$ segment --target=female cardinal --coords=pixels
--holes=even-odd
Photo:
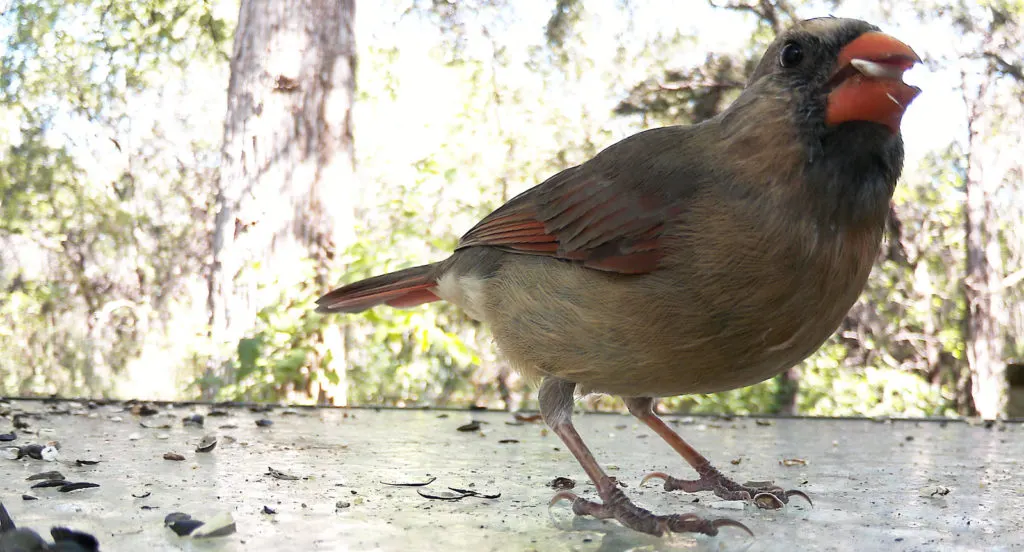
[[[658,473],[668,490],[711,491],[723,499],[752,500],[761,507],[780,507],[800,491],[740,485],[727,478],[653,413],[653,397],[723,391],[759,382],[786,370],[815,351],[838,326],[864,286],[879,247],[888,208],[904,160],[900,118],[920,90],[902,82],[903,72],[921,60],[910,47],[860,20],[821,18],[796,23],[770,45],[738,99],[719,116],[697,125],[665,127],[641,132],[610,146],[585,163],[563,171],[507,202],[466,233],[449,259],[355,282],[320,297],[318,312],[359,312],[379,304],[407,307],[442,299],[455,303],[474,318],[490,325],[499,348],[522,372],[542,378],[539,394],[541,414],[595,483],[601,503],[560,492],[554,499],[571,499],[574,513],[614,519],[635,530],[658,535],[670,530],[714,534],[725,525],[745,527],[729,519],[706,520],[693,515],[656,515],[635,505],[604,472],[571,423],[574,394],[596,392],[620,395],[631,413],[655,431],[697,471],[698,479],[682,480]]]

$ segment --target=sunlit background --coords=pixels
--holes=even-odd
[[[508,198],[642,128],[696,122],[725,109],[775,30],[793,19],[831,14],[868,20],[909,44],[927,61],[905,78],[925,90],[902,120],[908,160],[895,199],[895,221],[866,291],[836,336],[803,364],[763,384],[722,394],[667,399],[662,406],[679,410],[814,414],[1024,416],[1024,227],[1024,203],[1021,94],[1024,89],[1024,6],[1018,2],[952,3],[925,1],[868,5],[860,2],[607,0],[355,1],[356,96],[334,95],[329,110],[351,113],[352,142],[337,146],[355,158],[355,175],[340,171],[328,210],[336,217],[329,255],[294,261],[259,255],[243,264],[259,310],[237,333],[217,333],[211,313],[219,197],[236,173],[224,171],[232,147],[223,145],[239,2],[174,0],[10,1],[0,20],[0,394],[228,400],[263,400],[337,404],[533,406],[535,391],[504,364],[485,329],[450,306],[437,304],[406,310],[381,308],[362,316],[324,317],[311,313],[312,301],[332,285],[389,270],[442,259],[471,224]],[[266,66],[280,72],[304,62],[302,42],[264,54]],[[617,402],[596,396],[588,406],[615,409]],[[274,213],[276,197],[268,196],[262,213]]]

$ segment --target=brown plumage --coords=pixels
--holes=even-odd
[[[654,429],[698,471],[700,480],[684,481],[666,476],[666,488],[713,491],[726,498],[755,498],[760,506],[782,506],[793,491],[739,486],[724,477],[653,414],[650,398],[731,389],[765,380],[809,356],[836,329],[861,292],[877,254],[891,197],[902,167],[903,150],[898,121],[918,90],[901,82],[902,73],[919,60],[910,48],[858,20],[826,18],[801,22],[775,39],[739,97],[724,113],[699,125],[660,128],[642,132],[612,145],[587,162],[564,171],[509,201],[470,229],[448,260],[350,284],[319,299],[320,312],[356,312],[381,303],[404,307],[443,298],[464,308],[471,316],[489,324],[500,349],[522,372],[543,377],[540,396],[542,413],[597,484],[604,505],[571,496],[576,513],[612,517],[635,529],[657,534],[669,529],[713,532],[732,521],[654,515],[633,505],[608,479],[571,426],[573,392],[604,392],[624,397],[631,412]]]

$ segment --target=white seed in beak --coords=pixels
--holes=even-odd
[[[876,78],[901,80],[904,72],[905,68],[898,65],[874,62],[869,60],[855,58],[850,61],[851,65],[862,74],[871,78]]]

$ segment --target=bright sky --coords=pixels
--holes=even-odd
[[[710,51],[734,51],[746,45],[748,38],[739,29],[752,29],[752,16],[710,7],[705,1],[654,0],[634,3],[633,29],[627,28],[616,0],[589,0],[585,6],[592,17],[582,31],[591,37],[613,37],[619,32],[635,38],[638,44],[659,33],[668,34],[678,31],[698,37],[696,46],[662,54],[670,60],[666,68],[699,64]],[[407,104],[408,146],[414,149],[430,143],[431,129],[415,129],[417,117],[429,127],[430,115],[453,94],[436,75],[437,65],[430,58],[430,49],[436,42],[437,30],[412,17],[406,17],[400,24],[398,13],[406,7],[386,2],[361,2],[357,9],[359,40],[398,45],[401,55],[394,70],[405,79],[423,83],[418,89],[419,102]],[[904,116],[902,128],[906,144],[908,170],[927,153],[946,148],[953,140],[963,140],[966,134],[963,102],[960,93],[959,67],[946,67],[931,63],[911,69],[905,80],[924,89]],[[847,2],[835,12],[807,10],[801,13],[802,17],[833,15],[868,20],[912,46],[925,60],[956,59],[958,42],[950,39],[952,31],[935,23],[924,25],[908,8],[884,17],[874,5]],[[514,79],[530,79],[525,63],[529,48],[543,39],[543,30],[551,12],[551,2],[525,2],[520,5],[521,20],[512,21],[508,29],[489,29],[511,47],[505,52],[512,62],[506,71],[519,74]],[[550,99],[553,104],[564,101],[604,106],[608,118],[612,119],[611,109],[622,96],[622,91],[587,88],[585,80],[570,98]],[[597,59],[611,59],[620,43],[613,40],[592,40],[588,41],[589,53]],[[637,66],[632,73],[620,75],[622,82],[635,83],[649,77],[646,67]],[[490,48],[485,41],[474,42],[471,36],[470,47]]]

